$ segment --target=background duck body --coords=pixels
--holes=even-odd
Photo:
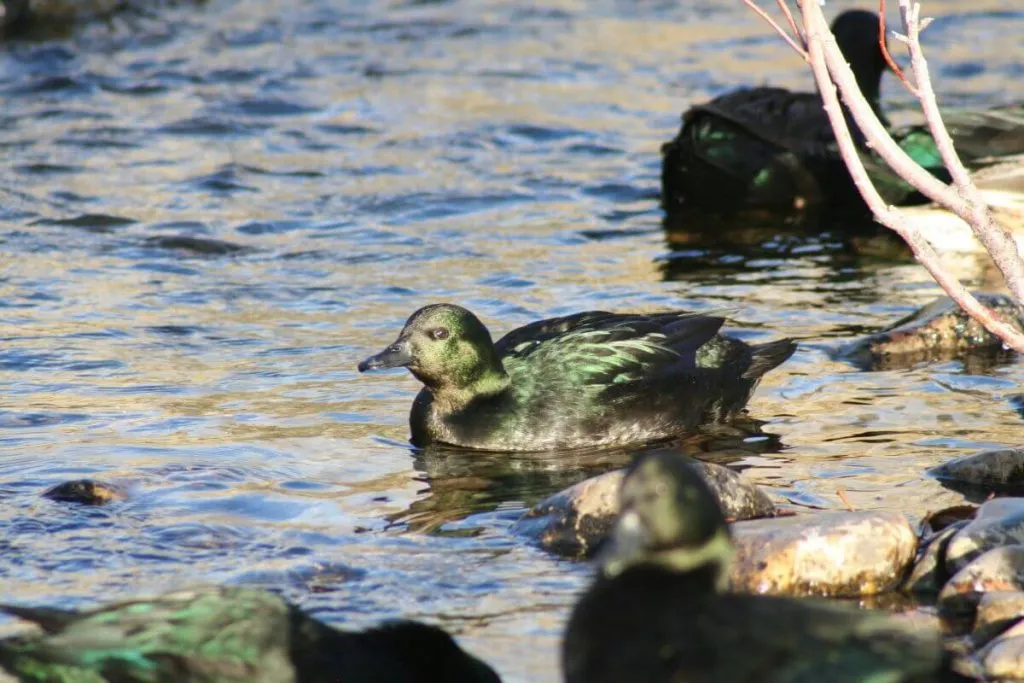
[[[646,315],[594,311],[540,321],[512,331],[493,345],[486,329],[468,310],[445,304],[423,309],[413,314],[395,345],[361,364],[360,368],[406,366],[426,385],[415,400],[409,417],[413,443],[419,447],[436,442],[477,449],[530,451],[639,443],[674,437],[701,423],[724,420],[742,410],[761,377],[788,358],[796,348],[792,339],[754,346],[717,335],[724,318],[680,312]],[[431,340],[429,334],[441,329],[473,330],[472,334],[452,331],[450,339]],[[408,359],[392,360],[391,356],[406,346],[415,346]],[[447,359],[457,354],[466,360],[460,365]],[[446,363],[447,373],[433,369]]]
[[[834,134],[817,92],[794,92],[778,87],[756,87],[729,92],[683,113],[683,125],[677,137],[663,146],[662,197],[666,210],[677,210],[688,204],[707,211],[735,212],[744,209],[764,209],[783,213],[824,204],[831,206],[862,205],[838,151]],[[888,126],[880,107],[880,77],[888,67],[878,41],[879,25],[876,13],[860,10],[849,10],[839,14],[831,26],[838,45],[851,67],[863,94],[882,121]],[[856,143],[863,147],[863,137],[847,114]]]
[[[205,587],[78,612],[2,605],[0,609],[36,623],[45,633],[20,635],[0,641],[0,669],[18,677],[20,681],[55,683],[157,683],[307,683],[443,683],[501,683],[490,667],[461,650],[442,629],[414,622],[396,622],[362,632],[341,632],[308,616],[273,593],[241,587]]]

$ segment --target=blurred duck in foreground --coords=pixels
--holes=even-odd
[[[468,310],[448,303],[422,307],[409,318],[397,340],[379,353],[360,362],[358,370],[405,367],[424,384],[410,411],[411,440],[417,447],[439,442],[468,448],[504,451],[531,451],[651,442],[680,435],[701,423],[723,421],[742,411],[761,377],[791,356],[797,344],[787,339],[754,346],[717,334],[724,322],[722,317],[683,312],[652,314],[618,314],[594,311],[538,321],[512,331],[494,343],[487,328]]]
[[[834,683],[968,681],[951,671],[938,634],[895,622],[887,614],[820,600],[726,593],[732,546],[729,530],[716,500],[696,471],[676,453],[662,451],[640,458],[627,474],[621,489],[621,513],[608,546],[602,551],[600,574],[573,610],[563,645],[563,666],[567,683],[690,683],[791,683],[815,681]]]
[[[684,112],[682,127],[676,138],[662,146],[662,202],[668,212],[692,208],[707,213],[735,213],[752,210],[781,215],[817,210],[855,210],[866,215],[867,210],[841,158],[831,125],[817,92],[793,92],[779,87],[757,87],[734,90]],[[1024,106],[1014,105],[978,112],[947,112],[946,122],[962,160],[972,168],[983,166],[993,157],[1024,152]],[[890,127],[881,107],[881,77],[888,67],[879,43],[879,15],[864,10],[848,10],[838,15],[831,27],[839,48],[850,65],[862,93],[885,126]],[[866,145],[865,139],[847,111],[846,118],[870,176],[888,203],[899,205],[923,203],[925,199],[898,176]],[[917,125],[890,131],[896,141],[911,158],[947,183],[950,179],[927,126]]]
[[[5,605],[0,609],[37,624],[43,632],[14,636],[0,641],[0,681],[4,671],[21,681],[55,683],[172,683],[491,683],[501,683],[492,668],[460,649],[447,633],[436,627],[409,621],[392,622],[361,632],[344,632],[325,625],[274,594],[262,590],[240,587],[210,587],[126,602],[81,612]]]

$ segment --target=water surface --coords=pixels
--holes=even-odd
[[[416,453],[407,446],[406,416],[417,383],[403,371],[360,377],[354,365],[392,340],[409,313],[426,302],[455,301],[475,310],[497,335],[533,319],[585,309],[735,308],[728,331],[752,342],[792,335],[804,341],[792,360],[768,376],[749,407],[771,439],[693,440],[687,447],[742,469],[781,502],[799,509],[842,509],[838,487],[856,507],[926,511],[961,499],[921,476],[924,467],[979,448],[1020,442],[1023,363],[946,363],[866,374],[830,358],[828,351],[845,338],[885,325],[938,293],[917,265],[863,254],[835,235],[769,238],[757,250],[707,245],[664,229],[658,203],[659,145],[674,134],[683,107],[736,85],[767,82],[808,89],[807,68],[739,2],[547,2],[531,8],[505,2],[366,2],[213,0],[80,27],[67,37],[0,44],[0,500],[0,580],[5,598],[56,604],[91,603],[198,581],[262,581],[335,623],[356,627],[403,615],[442,623],[515,683],[557,681],[557,638],[588,567],[547,556],[510,532],[522,509],[555,489],[625,461],[614,455],[486,456]],[[925,35],[942,102],[978,106],[1024,99],[1019,42],[1024,16],[1018,2],[929,0],[925,11],[939,17]],[[45,487],[82,476],[118,482],[129,490],[128,502],[87,510],[39,498]],[[883,87],[891,110],[907,109],[910,98],[891,77]],[[955,265],[974,285],[989,277],[967,257]]]

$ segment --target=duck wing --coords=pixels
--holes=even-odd
[[[0,605],[0,609],[41,626],[46,633],[14,636],[0,641],[0,668],[27,681],[98,683],[103,680],[152,683],[165,681],[224,682],[290,681],[295,677],[289,658],[290,607],[280,598],[269,592],[233,587],[221,587],[177,592],[150,599],[119,603],[90,611],[76,612]]]
[[[636,314],[619,314],[594,311],[539,322],[513,331],[498,341],[497,348],[507,371],[514,376],[514,382],[537,382],[600,387],[638,379],[672,369],[681,370],[696,367],[697,350],[714,337],[724,323],[724,317],[681,312],[648,315]]]

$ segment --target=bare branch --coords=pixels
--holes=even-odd
[[[879,222],[898,233],[940,286],[968,313],[1015,350],[1024,352],[1024,336],[972,296],[956,278],[945,271],[937,254],[921,232],[905,221],[897,209],[887,206],[873,185],[864,167],[852,138],[836,93],[836,84],[840,86],[847,104],[861,128],[875,144],[887,142],[905,157],[915,175],[923,174],[935,180],[902,152],[881,125],[856,85],[856,81],[834,39],[816,2],[801,3],[810,60],[826,112],[834,129],[841,154],[859,191]],[[881,129],[881,135],[877,134],[872,128]],[[897,162],[903,161],[895,154]]]
[[[752,0],[743,0],[745,4],[766,21],[805,61],[809,61],[808,55],[805,49],[796,43],[792,37],[773,19],[761,8]],[[803,38],[797,31],[797,35],[803,43]],[[792,21],[792,15],[790,15],[790,21]],[[793,22],[794,27],[796,22]]]
[[[788,5],[786,0],[776,0],[777,3],[787,20],[794,35],[798,37],[801,44],[806,51],[807,44],[806,37],[796,22]]]
[[[880,0],[879,19],[879,43],[881,51],[887,63],[896,76],[900,79],[906,88],[916,97],[920,96],[917,89],[907,78],[900,66],[895,62],[890,53],[887,46],[886,36],[887,32],[886,27],[885,11],[886,7],[886,0]]]
[[[931,84],[928,67],[920,43],[920,4],[909,0],[899,0],[901,14],[908,39],[912,71],[919,90],[919,99],[928,125],[944,163],[952,176],[959,199],[964,200],[953,204],[942,203],[968,223],[979,240],[989,253],[1006,281],[1007,286],[1019,305],[1024,305],[1024,263],[1021,259],[1016,243],[1008,231],[994,222],[992,216],[981,195],[956,153],[953,142],[943,123]]]

